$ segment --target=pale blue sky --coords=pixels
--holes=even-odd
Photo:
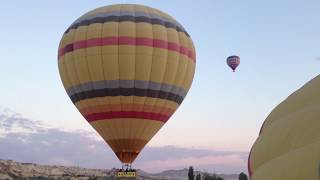
[[[68,129],[83,129],[92,130],[71,102],[64,90],[59,77],[57,62],[57,50],[60,39],[66,28],[77,18],[84,13],[98,7],[115,3],[134,3],[146,5],[159,9],[176,18],[185,28],[191,36],[196,46],[197,58],[196,73],[192,88],[180,108],[149,144],[153,146],[172,145],[188,147],[202,147],[216,149],[249,151],[263,121],[270,111],[287,96],[319,73],[320,60],[316,60],[320,55],[319,49],[320,35],[319,11],[320,1],[316,0],[297,1],[293,0],[245,1],[228,0],[186,1],[155,0],[151,1],[129,1],[75,0],[65,1],[61,0],[51,1],[12,1],[2,2],[0,9],[1,24],[0,35],[0,50],[1,54],[0,63],[0,106],[11,108],[27,117],[39,120],[48,125]],[[232,73],[225,63],[226,56],[237,54],[241,57],[241,63],[236,73]]]

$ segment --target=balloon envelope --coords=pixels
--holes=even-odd
[[[229,56],[227,59],[227,63],[228,65],[233,71],[234,72],[236,68],[237,68],[240,63],[240,57],[238,56],[232,55],[234,56]]]
[[[319,119],[320,115],[320,98],[319,94],[320,88],[320,75],[309,82],[291,95],[274,109],[264,122],[259,135],[251,150],[248,162],[249,171],[252,180],[270,179],[275,180],[297,180],[308,179],[313,180],[319,179],[320,146],[320,123]]]
[[[191,86],[195,69],[195,51],[193,43],[189,35],[183,27],[170,16],[156,9],[139,5],[122,5],[118,4],[99,8],[85,14],[76,20],[64,33],[59,46],[58,61],[59,71],[62,82],[70,98],[82,115],[110,146],[122,163],[132,163],[145,145],[168,120],[182,102]]]

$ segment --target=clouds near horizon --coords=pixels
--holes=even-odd
[[[117,158],[107,144],[97,137],[95,133],[81,130],[79,131],[67,131],[55,128],[44,127],[40,122],[29,119],[13,112],[8,113],[2,109],[0,112],[0,139],[0,159],[10,159],[23,162],[30,162],[42,164],[73,166],[78,166],[90,168],[105,168],[109,169],[115,167],[120,167],[121,165]],[[140,154],[134,164],[136,168],[142,169],[148,172],[158,172],[170,169],[180,169],[185,168],[191,165],[199,170],[214,171],[221,173],[237,173],[242,171],[246,171],[247,152],[241,152],[221,151],[209,149],[204,149],[190,148],[171,146],[163,146],[157,147],[147,146]]]

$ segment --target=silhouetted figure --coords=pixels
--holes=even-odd
[[[194,180],[194,171],[192,166],[189,167],[188,176],[188,180]]]

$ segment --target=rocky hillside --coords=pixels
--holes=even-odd
[[[117,179],[113,176],[115,169],[110,170],[96,169],[91,169],[76,167],[55,166],[39,165],[32,163],[21,163],[10,160],[0,160],[0,180],[9,179],[7,180],[24,179],[49,179],[56,180],[54,179],[65,180],[91,180],[95,179],[108,180]],[[140,170],[137,171],[138,177],[135,179],[153,180],[186,180],[188,171],[186,168],[181,170],[170,170],[155,174],[151,174]],[[226,180],[237,180],[238,175],[220,175]]]
[[[184,180],[186,180],[188,179],[187,174],[188,174],[188,170],[186,167],[185,169],[179,170],[167,170],[160,173],[154,174],[152,176],[161,177],[165,179]],[[219,174],[220,177],[223,177],[224,180],[238,180],[238,175],[236,174]],[[196,175],[200,173],[201,174],[204,172],[196,171],[193,173]]]

